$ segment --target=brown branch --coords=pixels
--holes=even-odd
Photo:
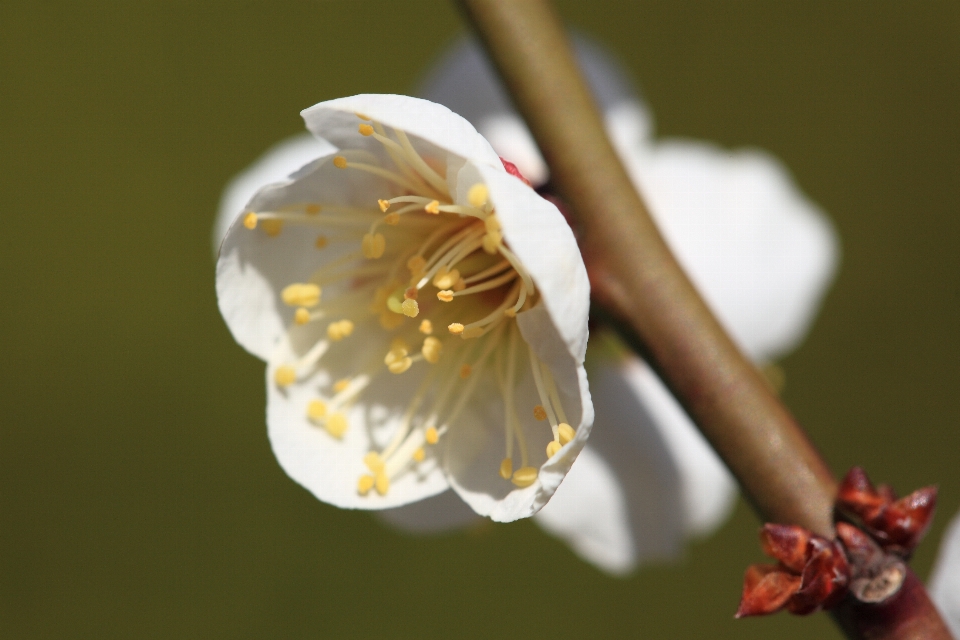
[[[562,26],[547,0],[459,0],[465,14],[475,28],[550,166],[552,183],[576,213],[581,250],[590,275],[593,300],[633,345],[642,346],[642,351],[737,478],[745,494],[765,521],[801,525],[819,534],[833,538],[832,509],[837,483],[802,429],[773,394],[752,363],[742,355],[703,302],[668,249],[607,138],[599,112],[580,73]],[[926,639],[950,638],[919,582],[915,580],[906,624],[900,617],[883,623],[890,634],[869,637],[908,638],[897,630],[921,623]],[[837,619],[867,620],[859,609],[848,608]],[[851,631],[857,626],[843,623],[851,637],[868,637]]]

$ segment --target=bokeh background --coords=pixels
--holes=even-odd
[[[0,635],[7,638],[316,638],[411,637],[838,638],[826,616],[733,621],[743,567],[762,558],[756,539],[757,520],[743,503],[717,535],[694,545],[676,565],[646,567],[625,581],[602,575],[527,521],[433,538],[409,538],[385,528],[368,515],[322,505],[281,473],[265,434],[263,365],[234,344],[216,309],[209,237],[222,185],[273,143],[302,129],[298,111],[318,101],[361,92],[410,92],[427,64],[465,28],[450,2],[197,3],[3,2],[0,6],[0,517]],[[568,23],[605,43],[621,58],[653,107],[658,133],[768,149],[789,165],[802,188],[834,218],[844,245],[842,269],[807,343],[785,361],[785,398],[839,474],[855,463],[904,491],[935,482],[941,485],[941,513],[914,563],[921,576],[928,574],[945,523],[960,506],[960,17],[957,2],[651,2],[559,2]]]

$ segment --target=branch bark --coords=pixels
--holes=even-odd
[[[745,495],[765,521],[800,525],[830,539],[834,536],[832,516],[837,483],[809,438],[715,319],[670,252],[606,136],[601,116],[581,75],[562,25],[547,0],[459,0],[465,15],[474,26],[551,168],[551,183],[575,212],[581,251],[588,268],[594,302],[625,338],[647,358],[740,482]],[[861,628],[860,622],[877,618],[875,605],[870,616],[860,608],[847,607],[835,616],[851,638],[951,638],[919,581],[913,578],[906,593],[893,599],[911,602],[887,621]]]

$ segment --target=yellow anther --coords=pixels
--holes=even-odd
[[[314,284],[306,283],[293,283],[284,288],[281,293],[281,297],[284,303],[290,306],[311,308],[319,304],[321,296],[321,291],[320,287]]]
[[[533,484],[536,480],[538,475],[538,471],[536,468],[527,466],[528,467],[522,467],[513,473],[512,482],[517,486],[521,488],[527,487]]]
[[[418,329],[422,334],[429,335],[433,334],[433,328],[432,323],[429,319],[424,319],[420,324]]]
[[[343,413],[335,413],[325,422],[325,428],[330,435],[336,438],[341,438],[348,428],[348,423],[346,417]]]
[[[471,375],[472,371],[472,367],[468,364],[464,364],[460,367],[459,374],[460,379],[466,379]]]
[[[258,219],[257,214],[253,212],[250,212],[245,215],[243,220],[243,224],[246,228],[251,230],[256,228]]]
[[[383,472],[376,474],[375,481],[375,488],[378,494],[382,496],[386,495],[389,489],[390,485],[390,481],[387,475]]]
[[[453,290],[456,292],[462,291],[466,288],[466,284],[465,280],[461,276],[453,286]]]
[[[388,200],[382,199],[378,199],[378,204],[382,212],[384,212],[384,213],[390,208],[391,204]]]
[[[360,112],[355,112],[355,114],[358,118],[363,120],[372,121],[372,118]]]
[[[389,225],[397,225],[400,221],[400,214],[396,212],[388,214],[384,217],[384,222]]]
[[[439,214],[440,210],[439,208],[440,204],[438,200],[433,200],[424,207],[425,212],[432,214]]]
[[[546,448],[546,453],[548,458],[552,457],[561,450],[562,446],[559,441],[551,440],[548,444]]]
[[[484,220],[484,225],[487,233],[491,234],[495,234],[501,231],[501,225],[496,215],[491,215]]]
[[[426,454],[424,448],[419,448],[414,451],[412,455],[413,459],[417,462],[422,462],[425,458]]]
[[[547,413],[545,408],[541,405],[536,405],[533,410],[533,414],[536,420],[542,421],[547,419]]]
[[[262,222],[262,229],[269,237],[276,237],[282,231],[283,221],[278,219],[267,219]]]
[[[326,403],[320,400],[313,400],[308,404],[307,411],[307,416],[312,420],[319,421],[326,417],[327,411],[327,407]]]
[[[419,290],[415,287],[410,287],[404,291],[404,299],[409,300],[416,300],[418,297],[418,292]]]
[[[363,461],[369,470],[375,474],[384,471],[385,463],[379,453],[372,451],[364,455]]]
[[[342,340],[345,336],[343,332],[341,327],[340,322],[333,322],[328,325],[327,330],[327,335],[330,340],[334,341],[338,341]]]
[[[390,349],[394,351],[403,351],[403,355],[407,355],[409,352],[409,346],[405,340],[400,337],[395,337],[391,342]]]
[[[427,443],[432,445],[437,444],[439,438],[439,434],[435,427],[430,427],[426,429],[424,436]]]
[[[502,242],[502,234],[498,233],[494,234],[487,233],[482,240],[482,247],[485,252],[491,255],[497,253]]]
[[[379,320],[381,327],[386,330],[393,330],[400,326],[403,322],[403,316],[395,313],[385,312],[380,315]]]
[[[381,257],[385,250],[385,237],[381,233],[373,234],[368,233],[363,236],[362,243],[362,251],[364,256],[369,259],[376,259]]]
[[[281,387],[286,387],[292,384],[296,381],[296,372],[294,368],[288,365],[284,365],[275,369],[274,378],[276,384]]]
[[[451,323],[447,328],[450,333],[454,335],[459,335],[463,333],[464,329],[464,325],[460,323]]]
[[[483,183],[475,183],[468,191],[467,198],[470,205],[477,208],[483,207],[486,203],[488,199],[488,188]]]
[[[517,314],[516,310],[513,308],[509,308],[504,311],[504,315],[510,318],[515,318]]]
[[[341,156],[335,156],[333,163],[336,168],[343,169],[347,167],[347,161],[345,157]]]
[[[559,441],[561,445],[565,445],[575,438],[576,432],[572,426],[566,423],[560,423],[558,426],[558,431]]]
[[[513,473],[513,466],[511,458],[504,458],[500,464],[499,471],[499,475],[504,479],[510,479]]]
[[[454,299],[453,290],[442,290],[437,293],[438,300],[445,302],[450,302]]]
[[[375,478],[371,475],[362,475],[359,479],[357,488],[359,495],[367,495],[373,487],[375,483]]]
[[[316,249],[323,249],[330,243],[327,237],[323,235],[319,235],[316,239],[315,244]]]
[[[348,337],[353,333],[354,327],[354,323],[347,319],[339,321],[340,329],[341,332],[344,337]]]
[[[396,374],[400,374],[406,372],[412,365],[412,360],[410,357],[406,357],[392,363],[388,365],[388,370],[392,373]]]
[[[418,277],[422,274],[427,262],[421,255],[416,255],[407,260],[407,266],[413,277]]]
[[[309,215],[315,215],[320,213],[322,209],[320,205],[314,204],[310,204],[305,207],[305,213]]]
[[[465,329],[461,335],[462,339],[467,339],[476,338],[482,336],[486,331],[481,327],[477,326]]]
[[[427,362],[434,364],[438,362],[440,358],[442,350],[442,344],[440,340],[432,336],[425,339],[422,347],[421,352]]]
[[[310,321],[310,313],[305,307],[301,307],[296,310],[294,317],[294,320],[297,325],[304,325]]]
[[[350,385],[351,379],[349,378],[342,378],[335,382],[333,386],[334,393],[339,393],[343,391]]]
[[[368,124],[359,124],[358,130],[360,134],[366,137],[371,135],[375,132],[372,126]]]
[[[416,317],[419,313],[419,307],[418,302],[414,299],[405,299],[401,306],[403,314],[407,316],[412,318]]]
[[[439,269],[431,282],[440,290],[451,289],[461,278],[460,270],[454,269],[450,270],[445,266]]]

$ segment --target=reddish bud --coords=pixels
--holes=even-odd
[[[876,522],[871,522],[871,531],[883,546],[893,552],[905,555],[915,548],[926,533],[931,523],[936,504],[937,491],[936,487],[924,487],[890,504],[879,517]]]
[[[500,159],[502,164],[507,173],[514,176],[518,178],[528,186],[532,186],[531,185],[530,181],[524,177],[515,164],[511,162],[506,160],[501,157]]]
[[[886,550],[907,557],[924,536],[931,522],[936,502],[936,487],[928,487],[918,490],[898,500],[896,494],[887,484],[874,487],[862,469],[854,466],[840,484],[836,503],[839,509],[859,518],[865,530]]]
[[[812,534],[807,530],[798,526],[766,523],[761,529],[760,536],[763,553],[779,561],[786,567],[796,573],[801,573],[809,558],[808,547]]]
[[[801,577],[786,572],[778,567],[770,565],[752,565],[745,570],[744,583],[741,601],[735,616],[737,618],[775,613],[781,609],[799,588],[801,583]]]
[[[805,615],[835,606],[847,592],[850,571],[846,556],[839,543],[814,535],[810,542],[811,555],[802,573],[802,583],[796,594],[787,602],[787,609],[794,614]]]

